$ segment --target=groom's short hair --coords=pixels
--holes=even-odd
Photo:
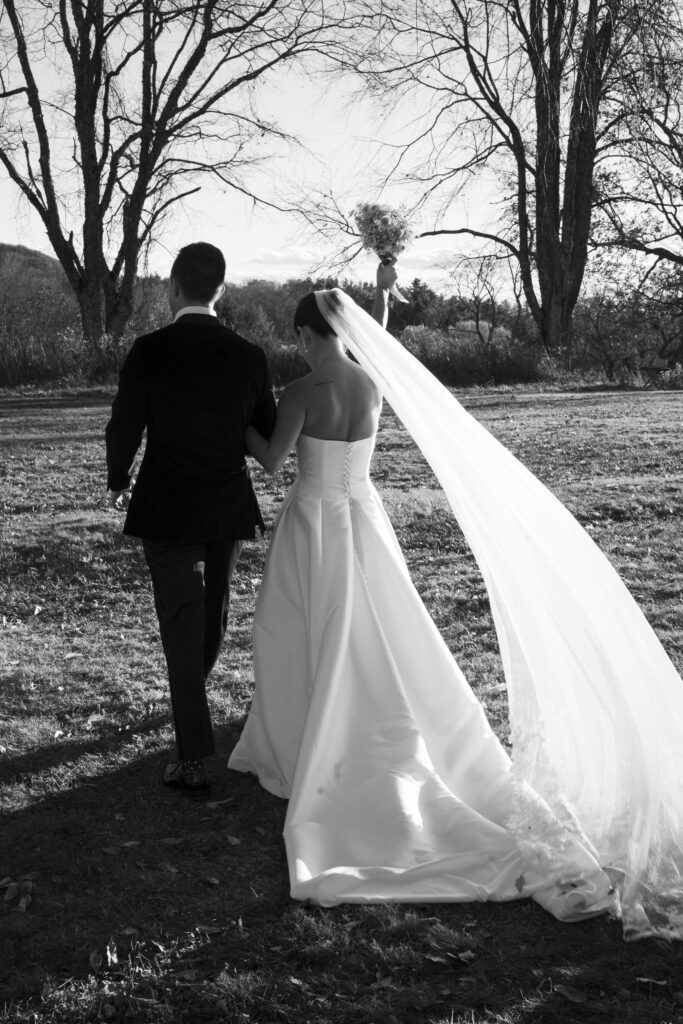
[[[182,247],[172,266],[171,275],[179,284],[185,297],[204,303],[211,301],[224,281],[226,270],[225,260],[220,250],[209,243],[199,242]]]

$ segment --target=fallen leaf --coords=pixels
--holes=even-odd
[[[266,830],[260,826],[255,826],[254,830],[256,834],[257,834],[262,837],[266,837]]]
[[[206,925],[196,925],[197,931],[207,934],[220,934],[223,930],[221,927],[212,925],[204,926]]]
[[[229,845],[240,845],[242,841],[238,838],[227,834],[226,838]]]
[[[219,879],[211,876],[206,876],[205,881],[214,886],[218,886],[221,884]]]
[[[0,881],[0,890],[1,888],[5,888],[9,885],[12,884],[12,878],[9,876],[7,876],[1,880]]]
[[[64,656],[64,660],[70,660],[81,656],[79,652],[70,652]]]
[[[173,865],[167,862],[163,862],[161,866],[173,874],[179,874],[179,869]]]
[[[20,898],[17,905],[17,909],[23,913],[31,903],[32,899],[31,895],[25,892]]]
[[[19,886],[16,882],[11,882],[7,888],[5,893],[4,900],[6,903],[17,897],[19,893]]]
[[[571,985],[559,984],[554,986],[555,990],[574,1003],[586,1003],[588,998],[584,992]]]
[[[163,843],[167,845],[177,845],[182,843],[184,839],[180,838],[167,837],[160,840]]]
[[[476,954],[470,950],[467,950],[457,954],[457,958],[461,961],[466,963],[470,963],[476,959]]]
[[[636,981],[640,983],[650,984],[654,984],[660,986],[666,986],[668,981],[664,980],[659,980],[653,979],[646,977],[637,977]]]
[[[101,966],[103,959],[101,954],[96,951],[92,951],[89,957],[89,961],[90,965],[94,970],[98,970]]]
[[[445,964],[449,962],[446,958],[439,956],[430,954],[426,954],[424,958],[432,962],[441,963]]]
[[[137,841],[131,840],[132,841],[127,841],[122,843],[121,845],[126,848],[129,848],[141,845],[141,841]]]
[[[120,848],[117,846],[111,846],[109,847],[102,847],[101,849],[108,854],[113,855],[118,855],[120,852]]]

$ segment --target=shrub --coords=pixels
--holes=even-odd
[[[683,390],[683,365],[676,363],[673,367],[658,373],[651,383],[654,388],[664,390]]]
[[[460,323],[453,329],[439,331],[417,327],[406,328],[402,333],[400,339],[404,346],[447,386],[459,386],[508,383],[525,383],[539,380],[542,376],[541,364],[543,353],[539,348],[512,338],[506,329],[498,329],[492,332],[490,339],[483,341],[467,323]]]
[[[118,341],[106,335],[96,343],[89,342],[83,338],[79,328],[75,326],[50,333],[19,335],[0,332],[0,386],[10,386],[27,383],[45,383],[51,381],[60,381],[72,384],[104,383],[116,379],[121,364],[132,341],[132,336]]]

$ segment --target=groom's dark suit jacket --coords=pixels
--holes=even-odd
[[[170,325],[136,340],[121,370],[119,388],[106,431],[108,487],[114,491],[128,488],[132,464],[146,427],[146,449],[128,509],[123,532],[149,540],[182,542],[254,538],[256,526],[264,528],[245,458],[244,433],[249,423],[269,439],[275,424],[276,406],[264,351],[221,324],[215,316],[189,313]]]

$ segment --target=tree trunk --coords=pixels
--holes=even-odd
[[[78,294],[78,298],[80,309],[83,335],[90,347],[97,348],[106,332],[106,321],[104,287],[102,281],[90,281],[82,284]]]
[[[107,301],[106,331],[113,339],[118,341],[123,335],[134,308],[133,293],[133,287],[116,292],[111,301]]]
[[[575,303],[567,298],[561,289],[552,289],[543,303],[541,320],[538,324],[541,336],[541,340],[547,353],[554,354],[561,359],[566,368],[570,368],[573,331],[573,314]]]

